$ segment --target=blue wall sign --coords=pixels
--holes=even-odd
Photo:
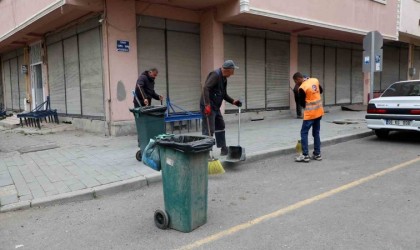
[[[129,52],[129,41],[121,40],[117,40],[117,51],[124,52]]]

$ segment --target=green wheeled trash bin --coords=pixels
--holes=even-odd
[[[158,145],[161,165],[164,200],[165,210],[156,210],[154,218],[156,226],[162,229],[171,228],[183,232],[190,232],[196,228],[206,223],[207,219],[208,170],[209,152],[215,143],[214,138],[206,136],[171,135],[155,139]]]
[[[164,134],[166,131],[164,116],[167,108],[166,106],[147,106],[135,108],[130,110],[133,114],[135,118],[136,127],[138,136],[138,145],[140,149],[136,154],[136,159],[141,162],[142,159],[142,153],[149,142],[149,140],[157,136],[157,135]]]

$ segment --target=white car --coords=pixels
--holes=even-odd
[[[402,81],[394,83],[387,88],[379,98],[371,99],[368,104],[366,117],[367,127],[373,130],[378,138],[383,138],[387,137],[390,131],[420,131],[420,80],[412,80],[408,81]]]

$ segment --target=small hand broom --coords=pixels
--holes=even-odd
[[[210,152],[210,157],[208,164],[208,174],[210,175],[214,175],[226,173],[220,161],[213,156],[212,149]],[[211,135],[210,133],[209,118],[206,116],[208,132],[209,136]]]

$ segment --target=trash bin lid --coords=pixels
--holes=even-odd
[[[150,106],[140,107],[132,109],[129,110],[132,112],[141,113],[143,114],[160,112],[162,113],[166,112],[167,108],[166,106],[161,105],[158,105],[154,106]]]
[[[215,143],[215,139],[213,137],[205,136],[201,136],[179,135],[161,135],[156,138],[156,143],[161,146],[174,149],[182,152],[191,153],[198,153],[208,151],[210,151]]]

